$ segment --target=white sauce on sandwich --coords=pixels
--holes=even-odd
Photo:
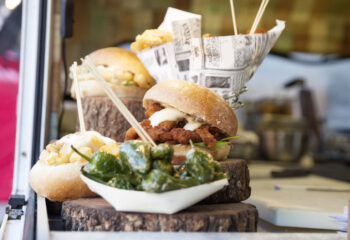
[[[61,142],[66,144],[70,147],[66,150],[71,151],[70,146],[72,145],[77,148],[82,147],[89,147],[95,150],[99,148],[102,142],[107,145],[110,144],[116,143],[115,141],[109,138],[103,136],[99,133],[94,131],[88,131],[84,132],[77,132],[73,134],[69,134],[63,137],[59,140],[58,139],[59,144]]]
[[[185,130],[189,130],[192,131],[200,127],[202,124],[194,119],[193,117],[188,116],[185,114],[173,108],[165,108],[161,110],[154,113],[149,119],[151,123],[151,126],[154,127],[165,121],[177,121],[182,119],[186,119],[187,123],[184,127]]]
[[[188,122],[184,127],[185,130],[189,130],[192,131],[198,128],[203,124],[201,123],[193,120],[193,118],[190,118],[190,121],[189,118],[186,118],[186,119]]]

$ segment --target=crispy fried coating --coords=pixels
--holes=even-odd
[[[171,132],[169,131],[177,126],[177,122],[175,121],[163,121],[165,122],[161,122],[157,127],[159,127],[159,128],[164,130],[168,132]]]
[[[261,28],[257,29],[256,29],[254,33],[255,34],[260,34],[268,32],[264,29],[262,28]],[[251,29],[250,29],[246,31],[246,34],[250,34]]]
[[[159,103],[155,103],[153,104],[148,108],[146,110],[145,114],[147,118],[151,117],[154,113],[163,109],[163,108]]]
[[[151,128],[147,128],[146,130],[149,136],[151,137],[154,142],[159,143],[159,138],[160,140],[159,136],[161,132],[162,133],[162,131],[161,131],[157,128],[149,127]]]
[[[137,35],[136,38],[135,42],[132,43],[130,47],[133,52],[137,52],[142,50],[145,49],[163,44],[167,42],[173,41],[173,38],[172,33],[166,30],[153,29],[149,29],[144,31],[141,35]]]
[[[175,141],[181,144],[189,144],[189,141],[192,140],[192,142],[200,142],[201,140],[200,136],[196,133],[192,131],[186,130],[182,128],[173,128],[170,133]]]
[[[149,119],[144,119],[141,123],[140,121],[140,125],[145,129],[150,128],[151,127],[151,123]]]
[[[137,133],[133,127],[132,127],[128,129],[125,135],[124,141],[125,139],[125,141],[137,139],[138,138],[138,134]]]
[[[161,122],[158,126],[152,127],[149,119],[144,119],[140,124],[147,132],[153,140],[153,141],[157,143],[180,144],[189,144],[190,140],[195,143],[200,142],[206,143],[209,148],[214,147],[217,141],[225,137],[225,136],[218,128],[207,125],[203,125],[195,130],[191,131],[183,129],[188,120],[184,119],[177,121],[165,121]],[[146,116],[148,117],[152,116],[156,112],[161,110],[164,108],[159,104],[154,102],[146,111]],[[126,142],[128,140],[139,139],[139,136],[133,128],[130,128],[127,132],[125,138]]]
[[[207,124],[196,129],[195,131],[200,137],[205,144],[210,148],[214,147],[216,143],[216,139],[215,138],[209,131],[209,127]]]
[[[212,37],[212,34],[208,33],[206,33],[201,36],[204,38]]]

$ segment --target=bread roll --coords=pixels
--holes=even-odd
[[[86,164],[79,162],[69,163],[57,165],[48,165],[38,161],[31,170],[30,175],[30,184],[34,190],[37,194],[48,199],[52,201],[57,201],[61,202],[66,200],[70,200],[77,199],[83,197],[89,197],[96,196],[87,186],[80,178],[80,169]]]
[[[157,84],[147,91],[143,99],[143,106],[147,109],[152,103],[159,103],[164,106],[169,106],[203,121],[208,124],[216,127],[229,136],[235,136],[237,131],[237,119],[233,109],[231,107],[222,97],[207,88],[190,82],[179,80],[171,80],[167,81],[163,81]]]
[[[46,149],[41,152],[39,160],[32,168],[29,175],[29,181],[31,186],[36,193],[41,196],[47,198],[52,201],[62,201],[75,199],[83,197],[89,197],[97,195],[92,192],[80,178],[80,171],[87,161],[83,159],[71,149],[72,145],[78,149],[86,155],[90,155],[97,150],[102,149],[109,151],[114,155],[119,150],[114,140],[104,137],[96,132],[88,131],[84,133],[69,134],[52,144],[47,145]]]
[[[125,97],[141,99],[147,89],[154,85],[155,81],[150,75],[136,55],[136,54],[128,50],[116,47],[110,47],[97,50],[88,55],[101,74],[119,97]],[[85,66],[79,65],[77,69],[77,76],[82,97],[87,97],[106,96],[103,88],[95,78],[93,74],[91,74]],[[71,88],[71,93],[72,97],[75,97],[75,92],[74,81]],[[72,71],[70,76],[72,79]]]

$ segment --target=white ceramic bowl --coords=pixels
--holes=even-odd
[[[226,185],[228,185],[228,180],[224,179],[187,188],[160,193],[151,193],[142,191],[126,190],[116,188],[102,184],[90,179],[82,174],[81,173],[81,178],[93,192],[97,193],[112,205],[116,210],[121,211],[136,212],[159,213],[172,214],[184,209],[202,200],[221,189]]]

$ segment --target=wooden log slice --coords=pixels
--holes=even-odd
[[[82,100],[82,105],[84,117],[85,124],[87,130],[93,130],[98,132],[104,136],[109,137],[119,142],[123,142],[125,135],[126,131],[130,128],[130,124],[126,121],[124,117],[119,111],[113,103],[108,97],[83,97]],[[142,99],[121,98],[122,101],[138,121],[145,119],[144,110],[142,106]],[[79,122],[77,122],[77,129],[79,129]]]
[[[258,213],[255,207],[251,204],[237,203],[202,205],[193,206],[181,212],[172,215],[162,214],[138,213],[133,213],[116,211],[111,205],[101,198],[87,198],[63,202],[62,207],[62,217],[65,222],[65,229],[71,231],[168,231],[175,232],[179,231],[194,232],[255,232],[257,229]]]
[[[232,203],[239,202],[243,201],[249,198],[251,193],[251,189],[249,185],[250,181],[249,170],[246,161],[241,159],[228,159],[220,162],[223,168],[223,171],[227,174],[229,185],[224,187],[223,189],[212,195],[200,202],[202,204],[228,203]]]

